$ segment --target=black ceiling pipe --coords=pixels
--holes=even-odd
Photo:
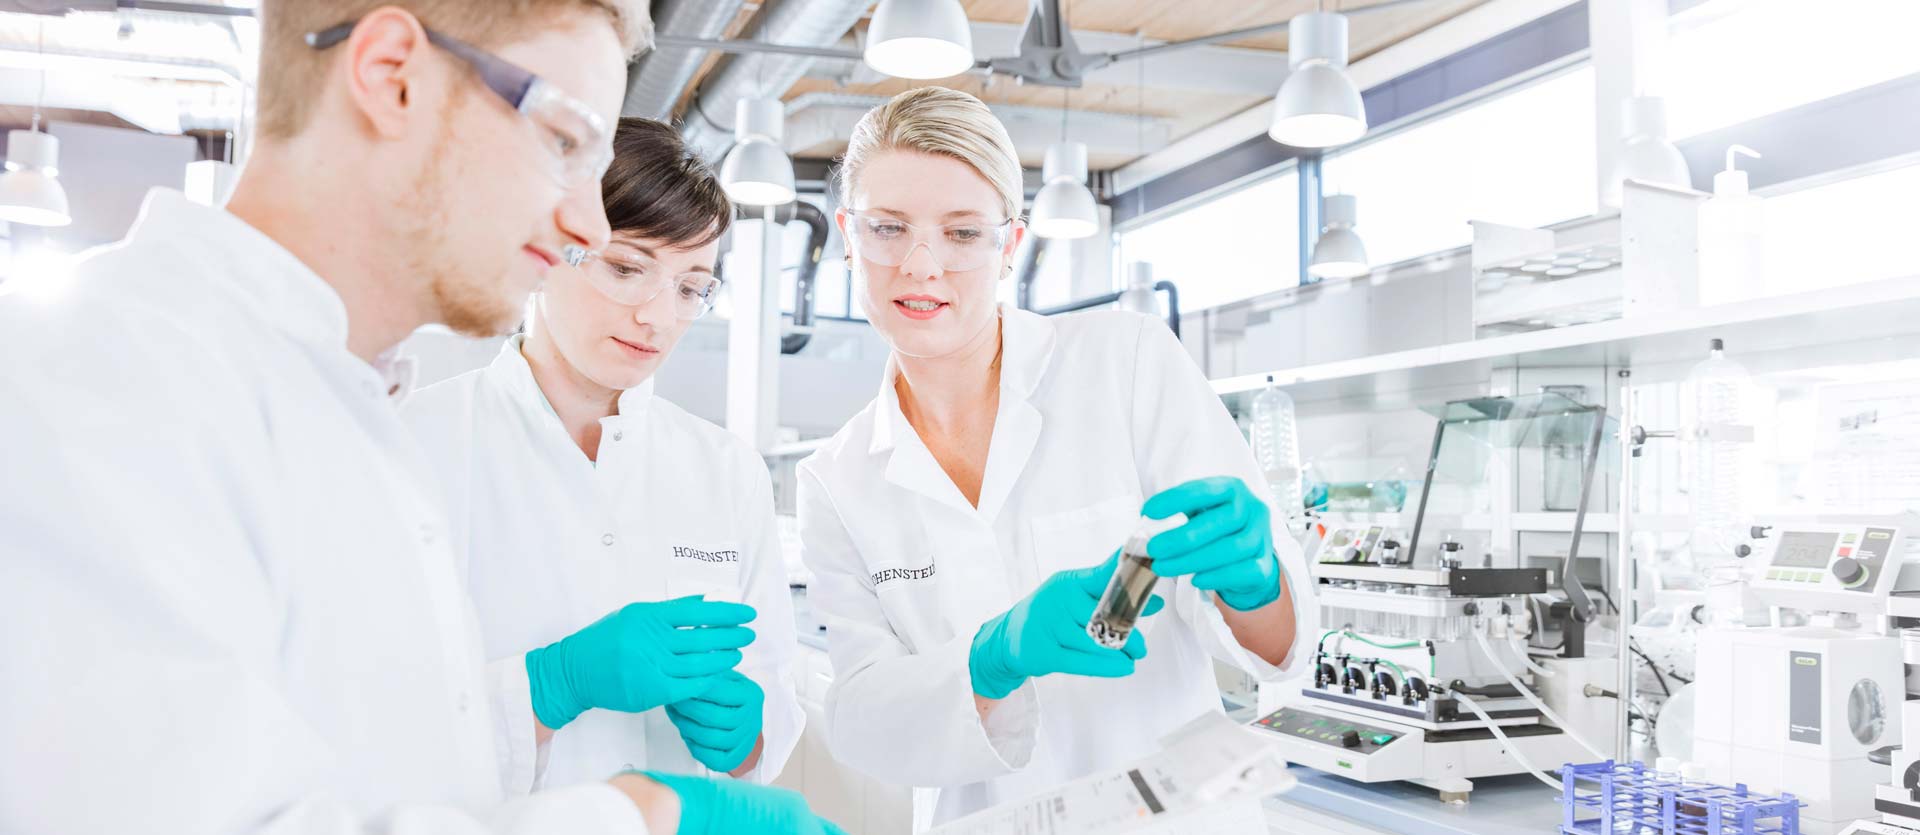
[[[1017,264],[1014,273],[1017,287],[1016,306],[1024,310],[1032,310],[1032,287],[1044,254],[1045,240],[1035,239],[1028,247]]]

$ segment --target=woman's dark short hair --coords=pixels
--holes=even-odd
[[[665,123],[649,119],[621,117],[613,141],[615,157],[602,181],[603,205],[613,233],[663,241],[677,248],[698,248],[718,239],[728,230],[733,208],[711,167],[683,142],[678,132]]]

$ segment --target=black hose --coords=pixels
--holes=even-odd
[[[1658,667],[1649,656],[1629,641],[1627,645],[1631,651],[1642,659],[1652,671],[1666,696],[1671,697],[1672,693],[1665,678]]]
[[[826,216],[817,206],[805,201],[796,201],[776,208],[774,219],[776,223],[783,224],[797,221],[807,224],[810,232],[807,253],[801,262],[796,282],[794,310],[792,321],[793,332],[783,334],[781,341],[781,354],[795,354],[810,342],[814,317],[814,284],[830,229]]]

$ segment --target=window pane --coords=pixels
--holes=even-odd
[[[842,317],[848,316],[848,278],[844,260],[835,258],[825,258],[821,264],[816,275],[814,295],[816,315]]]
[[[1673,18],[1665,87],[1673,138],[1685,138],[1920,71],[1920,49],[1913,48],[1913,33],[1920,30],[1920,4],[1909,0],[1826,0],[1817,4],[1798,0],[1715,0]]]
[[[1911,241],[1914,217],[1920,217],[1920,164],[1844,180],[1775,197],[1765,201],[1766,287],[1771,294],[1803,292],[1868,281],[1912,275],[1916,272]]]
[[[779,288],[781,311],[789,315],[793,314],[797,288],[797,279],[800,266],[810,252],[807,245],[812,231],[805,223],[791,222],[784,226],[781,258],[782,270]]]
[[[1156,279],[1171,280],[1179,287],[1183,306],[1195,310],[1218,306],[1298,284],[1298,199],[1297,176],[1290,168],[1288,172],[1120,234],[1118,252],[1121,267],[1137,260],[1153,264]]]
[[[1324,161],[1324,194],[1356,194],[1359,214],[1356,229],[1374,266],[1384,265],[1472,243],[1469,221],[1480,220],[1533,228],[1592,214],[1597,204],[1594,77],[1590,66],[1582,66],[1329,157]]]

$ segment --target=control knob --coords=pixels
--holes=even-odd
[[[1831,570],[1836,579],[1844,586],[1852,587],[1864,581],[1867,577],[1868,571],[1866,567],[1853,558],[1840,558],[1833,563]]]

